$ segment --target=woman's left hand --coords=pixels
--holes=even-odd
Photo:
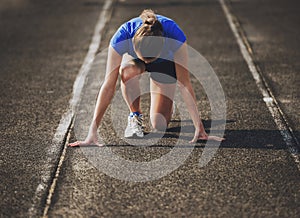
[[[206,135],[208,134],[204,131],[201,132],[198,128],[197,130],[196,128],[194,138],[188,143],[194,143],[198,141],[196,140],[208,140],[219,141],[223,141],[226,139],[221,137],[216,136],[212,136]]]

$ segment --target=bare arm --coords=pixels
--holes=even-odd
[[[90,126],[88,135],[84,141],[78,141],[74,143],[70,143],[69,146],[92,145],[90,144],[100,145],[97,138],[97,130],[100,124],[105,112],[113,97],[119,73],[119,69],[122,57],[111,47],[109,47],[107,60],[106,73],[104,82],[101,87],[99,92],[96,104],[92,121]]]
[[[195,94],[190,81],[190,77],[187,67],[188,69],[188,61],[187,46],[186,41],[178,50],[175,54],[174,58],[175,62],[176,70],[176,74],[178,82],[178,85],[180,89],[181,93],[186,105],[195,127],[195,131],[194,138],[189,142],[191,143],[195,142],[199,139],[208,140],[214,140],[221,141],[225,139],[214,136],[208,136],[206,132],[205,131],[203,124],[200,117],[196,102]]]

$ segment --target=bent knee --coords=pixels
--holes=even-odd
[[[157,114],[153,116],[151,116],[151,123],[153,128],[161,131],[167,130],[166,129],[168,125],[168,122],[165,117],[161,114]]]
[[[121,68],[123,69],[120,69],[121,80],[124,82],[126,82],[130,80],[131,79],[139,77],[139,76],[141,73],[139,69],[136,66],[130,65],[126,66]]]
[[[126,82],[134,78],[139,78],[142,73],[144,70],[139,66],[137,66],[134,62],[130,62],[126,64],[122,66],[121,65],[120,72],[121,78],[123,82]]]

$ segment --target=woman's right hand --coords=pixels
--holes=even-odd
[[[68,146],[72,147],[87,146],[98,146],[100,147],[104,145],[102,143],[101,145],[98,141],[97,137],[90,137],[92,138],[87,138],[83,141],[78,141],[71,143],[68,144]]]

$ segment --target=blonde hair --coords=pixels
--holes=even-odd
[[[142,26],[138,29],[133,38],[133,42],[135,50],[139,52],[143,53],[142,50],[145,49],[151,49],[152,53],[156,53],[156,57],[160,52],[164,41],[162,37],[163,35],[163,28],[162,24],[158,21],[156,16],[154,12],[150,9],[146,9],[140,14],[140,18],[144,21],[143,22]],[[153,40],[153,37],[145,37],[148,36],[159,36]]]

